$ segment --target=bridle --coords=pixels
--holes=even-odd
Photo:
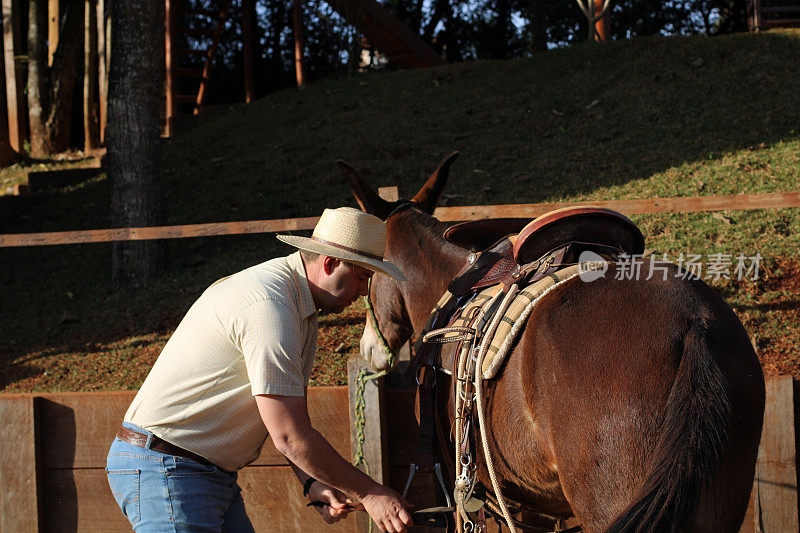
[[[371,303],[370,296],[372,281],[371,276],[368,282],[368,293],[363,299],[366,309],[366,313],[369,320],[379,342],[385,353],[389,354],[389,359],[388,368],[391,368],[394,364],[397,354],[397,352],[390,347],[384,335],[380,330],[376,315],[375,314],[373,305]]]
[[[392,367],[397,357],[397,352],[391,348],[383,333],[381,332],[377,318],[372,304],[370,298],[372,282],[371,276],[368,283],[368,294],[362,298],[365,305],[368,318],[379,342],[385,353],[389,354],[389,361],[388,368]],[[388,222],[389,218],[405,210],[417,206],[412,200],[400,200],[397,205],[393,208],[385,218],[384,222]],[[384,370],[381,376],[387,372]]]

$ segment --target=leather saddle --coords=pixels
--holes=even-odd
[[[444,236],[447,241],[472,251],[465,265],[448,286],[448,290],[432,312],[424,329],[425,332],[446,326],[470,299],[481,290],[499,284],[506,290],[512,283],[525,287],[571,264],[576,264],[584,251],[593,251],[607,261],[615,261],[620,254],[636,255],[644,252],[644,238],[635,224],[622,214],[609,209],[590,206],[578,206],[551,211],[533,220],[521,218],[488,219],[457,224],[447,229]],[[415,346],[416,357],[409,369],[410,377],[419,366],[449,367],[453,360],[453,346],[444,351],[441,344],[424,342],[421,334]],[[485,323],[497,309],[488,309],[484,316]],[[477,330],[481,329],[486,324],[477,324]]]
[[[533,282],[558,268],[565,262],[576,262],[582,251],[591,250],[611,260],[621,254],[636,255],[644,252],[644,238],[637,226],[624,215],[611,209],[589,206],[577,206],[564,208],[548,212],[533,220],[521,218],[487,219],[456,224],[445,231],[444,238],[454,244],[472,250],[467,264],[450,284],[448,290],[456,295],[463,294],[500,282],[507,285],[524,281]]]

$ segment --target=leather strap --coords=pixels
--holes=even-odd
[[[149,449],[158,452],[188,458],[209,466],[216,466],[203,457],[164,440],[154,435],[153,435]],[[145,448],[149,436],[129,429],[123,426],[117,432],[116,437],[123,441],[138,447]]]
[[[426,472],[433,471],[434,461],[435,435],[435,401],[436,371],[430,367],[421,367],[420,372],[422,378],[419,382],[418,389],[420,417],[418,435],[418,459],[417,463],[421,471]]]

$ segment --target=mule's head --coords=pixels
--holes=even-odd
[[[397,361],[396,353],[411,337],[420,318],[424,320],[431,308],[417,296],[428,282],[424,264],[430,264],[418,235],[417,223],[421,219],[433,220],[432,216],[447,180],[450,165],[459,155],[455,151],[443,161],[419,191],[411,200],[387,201],[380,197],[375,189],[365,183],[352,166],[340,159],[336,162],[348,180],[353,194],[362,210],[378,217],[387,222],[387,240],[384,258],[396,264],[408,278],[409,282],[399,282],[387,276],[375,274],[371,283],[365,330],[360,341],[360,355],[376,371],[388,369]]]

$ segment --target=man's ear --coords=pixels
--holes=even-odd
[[[331,275],[335,269],[341,262],[339,259],[328,256],[322,256],[322,262],[323,270],[326,275]]]

